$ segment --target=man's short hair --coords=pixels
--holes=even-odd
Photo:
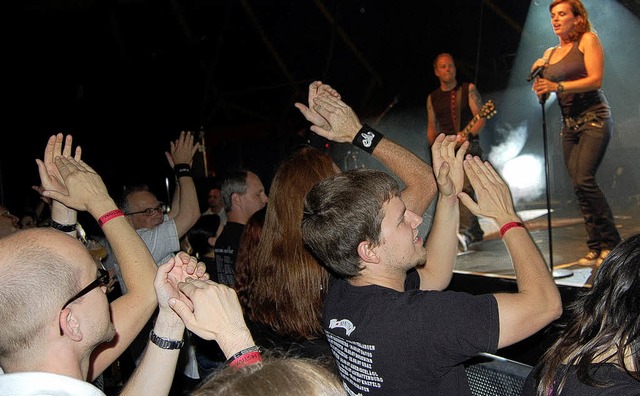
[[[449,53],[444,52],[437,55],[434,59],[433,64],[434,68],[435,68],[438,61],[441,57],[445,57],[446,56],[450,57],[454,64],[455,66],[455,58]]]
[[[243,194],[246,192],[247,187],[247,183],[248,171],[244,170],[235,170],[226,175],[222,184],[221,192],[223,204],[226,212],[230,212],[232,208],[232,194],[236,193]]]
[[[359,275],[360,268],[360,258],[357,250],[360,242],[367,241],[375,245],[380,243],[381,222],[384,216],[383,204],[400,193],[400,187],[393,177],[382,171],[366,169],[348,171],[335,175],[316,184],[307,194],[304,201],[304,210],[302,224],[302,233],[304,242],[320,262],[336,275],[349,278]]]
[[[136,185],[123,186],[122,192],[120,196],[119,203],[119,208],[127,213],[132,211],[128,199],[131,194],[139,192],[150,192],[152,193],[148,185],[144,184],[134,184]]]
[[[47,245],[40,242],[45,238],[50,238],[52,234],[60,232],[47,228],[36,228],[20,231],[1,239],[0,244],[0,314],[2,321],[0,328],[0,364],[5,360],[13,360],[16,355],[27,353],[37,340],[43,338],[43,332],[50,331],[47,327],[53,314],[61,310],[66,300],[79,290],[79,280],[76,274],[78,268]]]

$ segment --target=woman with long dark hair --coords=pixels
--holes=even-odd
[[[640,366],[640,234],[634,234],[624,240],[610,252],[598,269],[591,288],[587,290],[570,305],[571,316],[567,326],[530,375],[526,382],[524,395],[551,396],[560,395],[564,396],[571,395],[587,396],[592,395],[640,395],[640,374],[638,370]]]

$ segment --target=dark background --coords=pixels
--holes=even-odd
[[[424,106],[426,95],[438,85],[431,66],[434,56],[443,51],[456,56],[459,80],[475,81],[483,94],[506,88],[531,1],[509,0],[454,0],[419,2],[374,0],[352,1],[320,0],[259,1],[255,0],[233,1],[195,0],[47,1],[18,1],[17,10],[9,12],[5,48],[5,123],[0,152],[0,198],[11,210],[18,212],[39,199],[29,186],[39,183],[34,158],[41,157],[48,136],[57,132],[71,133],[84,150],[83,158],[101,174],[112,191],[124,184],[143,181],[161,190],[169,170],[163,153],[181,130],[192,130],[207,143],[207,172],[223,175],[227,169],[240,166],[256,170],[267,186],[278,161],[300,142],[308,140],[307,123],[293,106],[294,101],[306,101],[307,84],[319,78],[335,87],[362,118],[376,119],[392,108],[396,111]],[[638,16],[639,0],[620,1]],[[414,121],[426,130],[426,118]],[[549,2],[540,1],[535,4],[546,9]],[[195,165],[205,174],[201,160]]]

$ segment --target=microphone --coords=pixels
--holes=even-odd
[[[546,66],[538,66],[530,73],[527,79],[528,82],[532,81],[534,79],[539,76],[542,76],[543,71],[545,67]]]

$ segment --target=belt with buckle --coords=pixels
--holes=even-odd
[[[582,116],[575,118],[570,117],[566,116],[563,119],[565,125],[568,129],[577,130],[583,125],[588,122],[597,120],[596,112],[588,112]]]

